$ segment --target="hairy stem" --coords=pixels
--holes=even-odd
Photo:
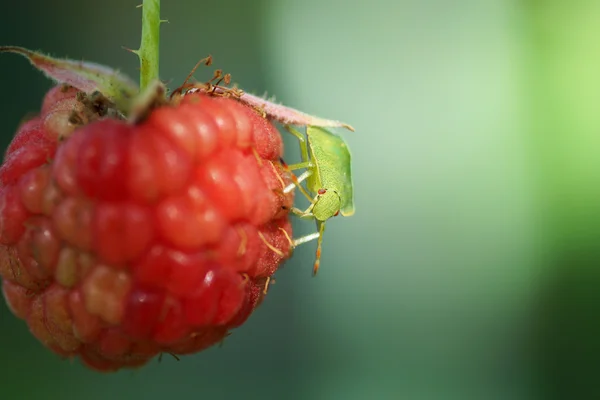
[[[142,20],[142,25],[141,46],[137,53],[140,59],[140,91],[146,89],[151,82],[159,78],[159,50],[160,28],[161,21],[160,18],[160,0],[143,0],[142,11],[143,11]]]

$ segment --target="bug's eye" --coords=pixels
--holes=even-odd
[[[337,213],[334,214],[334,216],[338,216],[339,214],[339,210],[335,212]]]
[[[321,195],[325,194],[327,191],[326,189],[322,188],[318,190],[318,194]]]

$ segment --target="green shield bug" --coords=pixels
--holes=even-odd
[[[304,211],[294,208],[290,211],[302,218],[311,219],[316,221],[318,232],[293,240],[293,247],[318,238],[315,262],[313,268],[313,276],[317,273],[319,269],[323,236],[327,220],[337,215],[350,216],[355,213],[353,186],[351,167],[351,154],[347,144],[343,138],[320,127],[306,126],[306,140],[303,134],[286,125],[287,130],[299,140],[302,160],[300,163],[287,166],[281,159],[282,163],[291,171],[301,169],[306,169],[299,177],[293,179],[294,183],[285,188],[283,192],[288,192],[297,187],[310,202],[310,206]],[[305,180],[307,188],[306,190],[300,183]]]
[[[221,77],[220,72],[204,85],[184,85],[173,93],[191,93],[199,91],[216,95],[225,95],[230,96],[251,107],[268,119],[284,124],[286,129],[299,140],[302,159],[300,163],[288,166],[280,159],[282,166],[290,171],[306,169],[298,178],[291,172],[293,183],[285,187],[282,180],[283,193],[288,193],[296,188],[310,201],[310,205],[304,212],[294,207],[290,211],[302,218],[316,220],[317,232],[293,240],[288,237],[292,249],[301,244],[318,239],[315,262],[313,268],[313,276],[319,269],[323,236],[327,220],[337,215],[350,216],[355,213],[353,186],[351,168],[351,155],[347,144],[343,138],[324,128],[344,128],[355,131],[351,125],[339,121],[326,119],[304,113],[300,111],[239,90],[220,86],[220,80],[214,85],[212,80],[223,78],[228,85],[228,75]],[[282,252],[260,235],[266,246],[272,251],[282,256]],[[306,126],[306,140],[304,135],[290,127],[289,125]],[[203,62],[209,65],[211,58],[199,62],[197,66]],[[302,185],[302,181],[306,181],[307,190]],[[186,80],[190,79],[191,73]],[[287,232],[283,231],[287,237]]]

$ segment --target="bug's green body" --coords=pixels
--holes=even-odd
[[[294,208],[293,212],[303,218],[308,218],[316,220],[318,232],[295,240],[293,246],[318,238],[318,243],[316,259],[313,271],[314,275],[319,270],[321,247],[326,220],[337,215],[349,216],[353,215],[355,211],[352,175],[351,170],[351,156],[348,146],[341,136],[336,135],[320,127],[308,126],[306,130],[307,142],[302,134],[288,127],[288,131],[298,138],[301,148],[302,162],[288,167],[292,170],[306,168],[305,172],[294,183],[290,188],[296,187],[307,197],[311,204],[305,212]],[[308,192],[300,184],[301,180],[306,180]]]
[[[326,189],[327,193],[320,197],[325,197],[329,191],[336,192],[339,197],[340,202],[339,206],[329,217],[334,216],[338,209],[343,216],[350,216],[354,214],[354,205],[353,186],[351,170],[351,155],[348,146],[341,136],[336,135],[321,128],[310,126],[306,128],[310,155],[310,162],[313,166],[314,170],[307,179],[307,184],[308,188],[311,192],[316,193],[321,189]],[[313,209],[313,213],[317,214],[315,209],[325,198],[319,200]],[[328,208],[336,203],[330,200],[327,204]]]

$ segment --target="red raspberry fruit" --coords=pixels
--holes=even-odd
[[[293,201],[293,194],[284,194],[282,190],[291,180],[278,161],[283,149],[280,133],[255,110],[234,100],[197,93],[183,97],[180,102],[154,109],[146,120],[135,125],[116,118],[107,103],[69,87],[57,86],[45,96],[40,116],[22,124],[7,150],[0,174],[0,272],[4,296],[15,315],[26,321],[32,333],[46,346],[63,357],[79,356],[87,366],[104,372],[143,365],[159,353],[187,354],[198,352],[221,341],[231,329],[242,325],[262,299],[270,278],[287,256],[292,234],[287,212]]]

